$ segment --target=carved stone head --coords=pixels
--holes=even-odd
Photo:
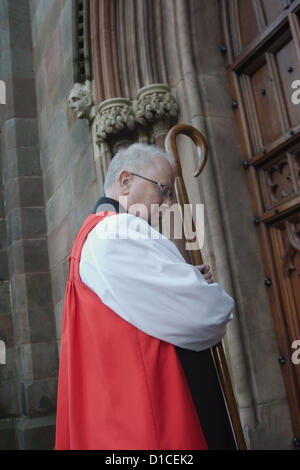
[[[69,107],[73,109],[78,119],[79,118],[89,118],[90,113],[93,106],[92,98],[90,88],[85,84],[75,83],[71,90],[69,94]]]

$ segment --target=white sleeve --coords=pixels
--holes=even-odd
[[[169,240],[151,227],[146,221],[132,215],[122,214],[109,216],[102,220],[89,234],[82,249],[79,271],[81,279],[108,306],[117,314],[130,323],[147,334],[183,348],[198,351],[209,348],[219,342],[226,333],[226,325],[233,317],[231,313],[235,305],[234,300],[222,289],[218,283],[208,284],[197,268],[187,263],[173,242]]]

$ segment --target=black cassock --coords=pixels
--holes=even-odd
[[[237,446],[225,400],[212,355],[211,349],[208,349],[198,352],[188,350],[175,346],[183,368],[187,382],[189,386],[202,428],[207,441],[208,449],[217,450],[237,450]]]

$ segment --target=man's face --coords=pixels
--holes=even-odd
[[[162,184],[169,186],[163,190],[170,188],[173,192],[167,197],[160,187],[152,182],[131,174],[130,171],[123,170],[120,175],[119,179],[120,189],[120,196],[126,197],[126,208],[128,212],[144,219],[150,224],[154,225],[158,225],[158,221],[164,210],[172,205],[174,194],[174,182],[175,176],[173,168],[165,158],[158,155],[153,157],[151,166],[144,170],[136,173],[140,175]],[[121,198],[119,202],[123,205]]]

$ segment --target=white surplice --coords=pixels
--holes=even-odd
[[[226,333],[226,324],[233,318],[234,300],[216,283],[208,284],[198,269],[185,261],[175,244],[148,224],[145,220],[127,213],[121,213],[106,217],[95,226],[88,235],[83,246],[79,267],[79,273],[82,281],[99,296],[103,303],[124,319],[147,334],[183,348],[195,351],[207,349],[220,341]]]

